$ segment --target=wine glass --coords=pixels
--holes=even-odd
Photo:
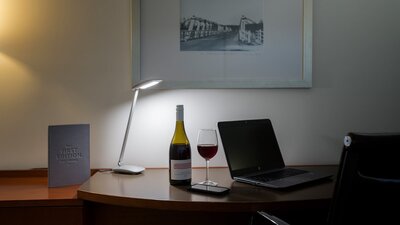
[[[218,143],[216,130],[212,129],[200,129],[198,133],[197,144],[197,148],[199,153],[206,161],[206,180],[199,183],[205,185],[214,186],[218,185],[216,182],[209,180],[209,160],[215,156],[217,152],[218,148]]]

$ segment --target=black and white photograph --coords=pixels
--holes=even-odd
[[[180,51],[257,51],[263,47],[264,39],[263,6],[264,0],[259,0],[180,0]]]
[[[259,88],[312,87],[312,0],[162,0],[136,0],[136,10],[133,15],[134,41],[133,53],[137,62],[134,80],[160,79],[164,80],[159,88]],[[154,63],[161,66],[154,68]]]

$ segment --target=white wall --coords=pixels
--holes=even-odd
[[[194,166],[203,166],[204,162],[194,149],[198,128],[215,127],[216,121],[225,120],[268,117],[272,119],[285,160],[289,164],[338,164],[343,136],[349,131],[377,132],[384,131],[400,131],[400,90],[397,86],[400,82],[400,13],[400,0],[314,0],[313,89],[183,90],[151,90],[141,93],[134,118],[125,161],[149,167],[168,167],[168,150],[175,123],[175,104],[185,104],[185,127],[192,143]],[[129,35],[129,0],[107,0],[37,0],[33,1],[15,0],[0,0],[0,169],[23,169],[37,167],[47,167],[47,126],[51,124],[91,123],[91,167],[113,167],[118,158],[129,109],[131,77]],[[210,165],[227,165],[221,149]]]

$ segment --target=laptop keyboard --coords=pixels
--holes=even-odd
[[[278,171],[265,174],[262,174],[249,177],[249,178],[257,181],[264,182],[280,179],[291,176],[293,176],[305,173],[308,171],[299,170],[297,169],[287,168],[279,171]]]

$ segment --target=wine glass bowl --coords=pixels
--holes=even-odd
[[[217,184],[216,182],[209,180],[209,160],[214,157],[217,153],[218,149],[218,142],[216,130],[210,129],[200,129],[198,133],[197,144],[197,148],[199,153],[206,161],[206,180],[199,183],[205,185],[216,186]]]
[[[218,148],[218,145],[206,144],[202,144],[197,146],[199,154],[204,158],[204,159],[209,160],[215,156],[217,152]]]

